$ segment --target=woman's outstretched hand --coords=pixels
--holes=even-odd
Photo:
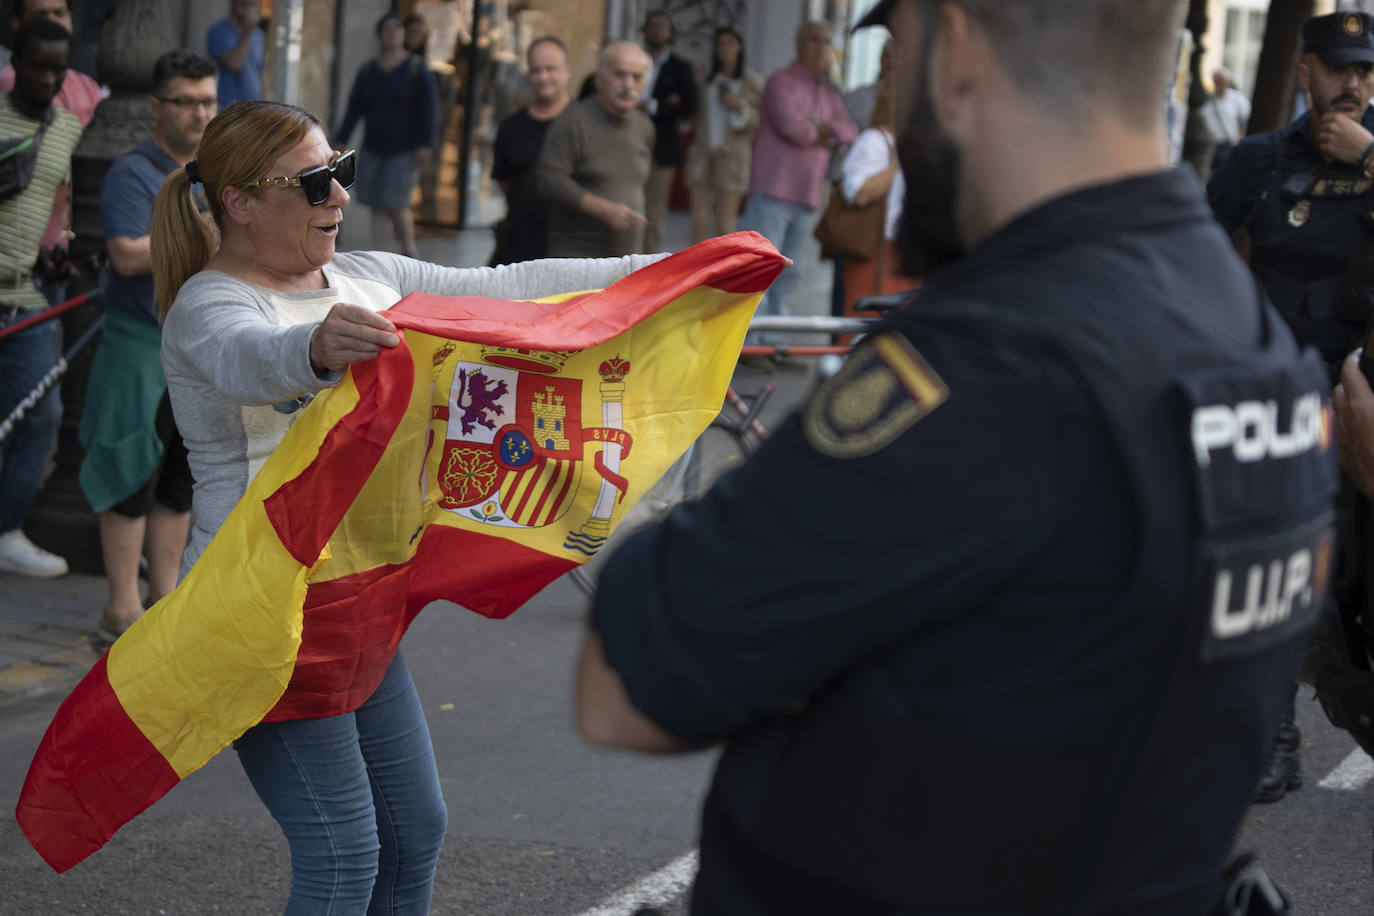
[[[310,362],[317,374],[332,370],[342,370],[352,363],[370,360],[378,356],[383,348],[392,348],[399,344],[395,326],[384,316],[360,306],[341,303],[334,305],[312,335],[310,345]]]

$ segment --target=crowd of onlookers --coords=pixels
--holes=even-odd
[[[715,28],[709,70],[699,79],[688,61],[674,52],[675,26],[666,11],[652,11],[644,20],[642,45],[619,41],[603,48],[596,72],[572,99],[567,49],[556,35],[537,38],[527,49],[531,97],[529,104],[502,120],[494,140],[492,176],[507,195],[507,215],[498,226],[493,265],[548,256],[600,256],[661,250],[664,218],[678,169],[690,195],[692,243],[742,228],[758,231],[801,266],[814,257],[811,238],[829,196],[861,209],[883,228],[868,258],[836,259],[835,312],[848,313],[859,297],[909,288],[917,281],[901,276],[891,243],[900,214],[904,186],[895,151],[893,98],[887,86],[892,52],[886,51],[877,81],[842,94],[831,80],[833,34],[825,23],[807,22],[797,31],[795,60],[765,79],[748,66],[743,35],[732,25]],[[781,276],[760,304],[762,314],[784,314],[801,270]]]

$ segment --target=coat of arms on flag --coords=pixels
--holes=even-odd
[[[433,406],[434,433],[427,463],[435,463],[442,509],[487,524],[510,528],[537,528],[553,525],[566,515],[579,489],[586,457],[600,481],[592,515],[576,530],[568,530],[563,546],[591,557],[609,534],[614,506],[627,491],[631,482],[619,473],[621,461],[629,456],[634,437],[623,426],[622,408],[631,362],[616,356],[602,361],[596,370],[602,381],[592,389],[592,398],[584,399],[583,379],[560,376],[575,351],[537,351],[512,347],[468,345],[440,348],[436,383],[449,391],[447,404]],[[463,350],[478,351],[480,363],[463,359]]]

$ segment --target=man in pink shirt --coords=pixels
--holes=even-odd
[[[76,116],[84,130],[105,93],[96,81],[74,69],[69,69],[53,104]],[[50,254],[56,249],[66,250],[70,234],[70,180],[58,187],[40,249],[40,269],[46,274],[51,268]],[[69,32],[74,32],[69,0],[16,0],[14,7],[14,28],[25,21],[42,18],[49,19],[63,26]],[[15,72],[7,62],[0,70],[0,93],[8,93],[14,86]],[[49,288],[59,296],[65,284],[61,278],[47,276]]]
[[[834,146],[853,143],[858,133],[840,95],[828,79],[832,34],[828,25],[818,22],[806,22],[797,33],[797,60],[768,78],[760,105],[759,127],[754,144],[749,198],[743,224],[768,238],[782,253],[797,263],[779,276],[760,304],[758,314],[785,314],[787,298],[815,247],[811,236],[820,214],[821,192],[828,161]],[[755,335],[759,343],[780,342],[780,335]]]

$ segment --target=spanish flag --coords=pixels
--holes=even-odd
[[[403,344],[351,369],[340,386],[321,394],[298,419],[180,586],[143,616],[107,653],[62,704],[35,754],[17,806],[17,821],[36,850],[56,871],[65,871],[102,846],[118,829],[257,722],[347,713],[375,689],[413,616],[432,600],[447,599],[494,618],[507,616],[551,581],[596,553],[620,518],[717,415],[756,302],[784,265],[768,241],[751,232],[702,242],[603,289],[530,302],[410,295],[385,313],[402,332]]]

